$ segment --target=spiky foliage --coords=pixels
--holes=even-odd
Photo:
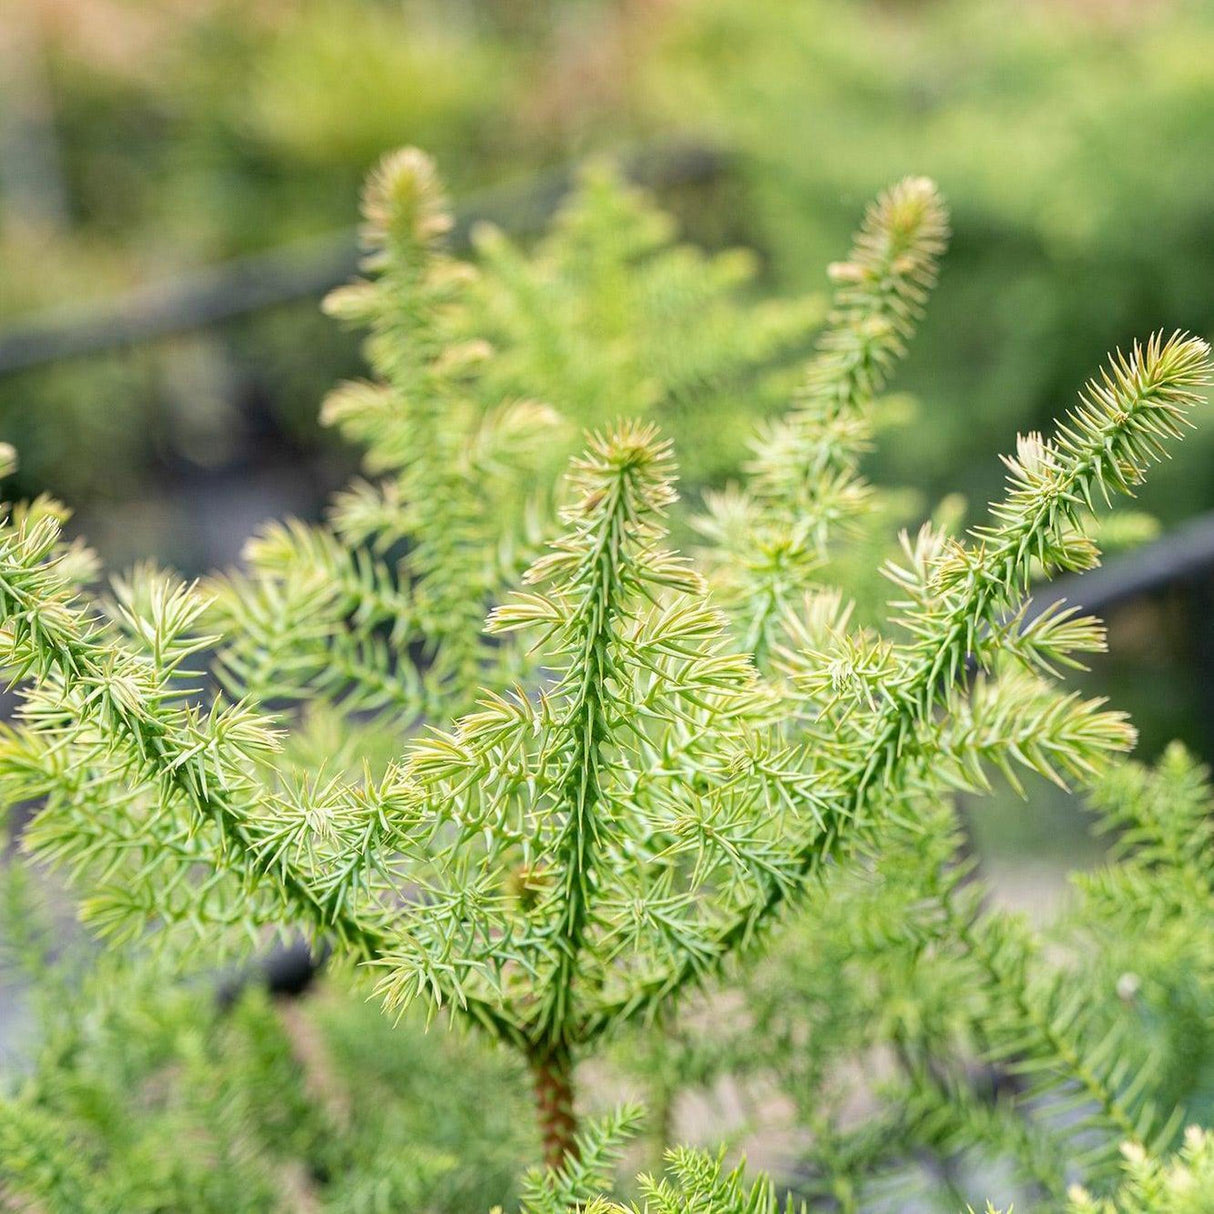
[[[1113,1196],[1102,1199],[1093,1198],[1087,1191],[1077,1187],[1070,1195],[1068,1214],[1205,1214],[1214,1208],[1214,1137],[1197,1127],[1191,1127],[1185,1134],[1184,1145],[1174,1158],[1166,1160],[1153,1159],[1138,1147],[1128,1146],[1125,1151],[1124,1169],[1127,1177]]]
[[[809,790],[775,745],[768,722],[772,707],[747,657],[725,647],[723,619],[706,606],[699,577],[662,545],[661,518],[673,500],[669,451],[652,429],[625,424],[573,464],[572,501],[562,513],[565,530],[524,579],[537,589],[509,597],[490,617],[491,633],[530,632],[551,680],[532,697],[520,689],[485,701],[477,712],[411,745],[407,769],[431,851],[412,873],[427,891],[426,915],[450,905],[468,980],[459,994],[475,993],[528,1049],[536,1074],[553,1159],[568,1148],[570,1052],[594,1039],[616,1008],[646,999],[651,975],[711,940],[714,924],[750,903],[779,866],[789,838],[804,830],[794,806]],[[423,992],[428,974],[389,955],[383,987],[390,1006],[401,1006]]]
[[[483,1029],[531,1069],[546,1160],[565,1177],[536,1183],[534,1203],[579,1200],[601,1173],[603,1142],[578,1136],[576,1065],[630,1029],[639,1033],[724,977],[797,912],[836,968],[863,958],[876,986],[852,1005],[882,1013],[870,1031],[836,1027],[853,1054],[889,1044],[899,1058],[905,1113],[858,1136],[833,1123],[822,1051],[790,1064],[833,1003],[829,971],[809,965],[796,1016],[758,997],[767,1070],[802,1078],[816,1172],[856,1208],[850,1172],[884,1166],[894,1148],[949,1158],[957,1143],[1005,1146],[1032,1179],[1055,1190],[1071,1165],[1097,1176],[1115,1139],[1166,1145],[1176,1123],[1132,1030],[1047,957],[1024,925],[987,910],[955,864],[954,792],[987,793],[997,772],[1020,790],[1032,772],[1057,784],[1091,782],[1134,738],[1123,715],[1061,687],[1061,675],[1105,644],[1099,624],[1068,611],[1027,612],[1031,581],[1096,561],[1091,518],[1117,492],[1129,492],[1183,426],[1209,375],[1208,347],[1186,336],[1153,339],[1113,359],[1050,438],[1023,438],[991,520],[962,538],[942,522],[906,537],[885,571],[897,597],[889,619],[860,626],[843,592],[818,584],[831,532],[864,498],[856,478],[880,386],[918,316],[944,236],[944,213],[931,183],[911,179],[877,202],[836,278],[837,305],[795,410],[759,443],[748,483],[712,513],[710,571],[727,592],[715,607],[703,576],[665,546],[675,499],[672,449],[651,423],[623,420],[591,436],[556,489],[536,480],[561,443],[540,406],[486,403],[493,352],[469,339],[469,276],[437,244],[448,222],[427,160],[406,151],[373,176],[365,206],[375,280],[338,294],[333,310],[368,323],[379,384],[340,388],[325,412],[368,448],[368,472],[384,479],[340,495],[329,527],[271,527],[250,549],[251,570],[216,585],[217,604],[156,570],[139,570],[94,603],[82,594],[83,567],[49,508],[12,511],[0,531],[0,616],[20,712],[0,751],[0,793],[42,805],[23,843],[86,885],[85,918],[111,936],[132,937],[149,926],[216,944],[294,925],[372,971],[389,1012],[442,1009]],[[654,1209],[717,1200],[769,1209],[770,1193],[687,1154],[674,1187],[648,1189]],[[1012,1103],[974,1099],[965,1067],[978,1055],[1027,1080]],[[718,1052],[749,1066],[755,1045]]]
[[[909,821],[889,824],[874,855],[827,875],[799,917],[728,1001],[724,1024],[716,1013],[719,992],[691,1005],[659,1043],[651,1042],[635,1069],[668,1105],[671,1092],[710,1091],[727,1081],[735,1092],[731,1123],[749,1136],[796,1127],[810,1136],[784,1180],[797,1195],[857,1210],[897,1209],[912,1197],[926,1209],[955,1210],[993,1196],[1001,1206],[1056,1209],[1077,1176],[1098,1193],[1116,1178],[1120,1143],[1155,1161],[1176,1146],[1181,1124],[1208,1121],[1214,1092],[1214,997],[1206,849],[1211,792],[1204,772],[1174,746],[1153,771],[1122,761],[1085,780],[1100,833],[1118,832],[1117,850],[1103,866],[1075,878],[1076,898],[1045,934],[994,901],[969,852],[947,789],[955,773],[931,772],[905,807]],[[630,1068],[633,1043],[625,1041],[620,1062]]]
[[[676,959],[616,1012],[631,1015],[655,1003],[675,988],[715,970],[730,952],[755,936],[830,858],[844,856],[858,840],[872,838],[894,801],[936,764],[961,772],[998,756],[1060,778],[1041,743],[1068,754],[1073,771],[1089,769],[1097,756],[1129,746],[1132,736],[1122,718],[1079,700],[1019,722],[1039,741],[1027,747],[1006,714],[1007,699],[1025,707],[1017,692],[987,691],[991,730],[956,732],[955,723],[982,704],[962,683],[968,659],[994,670],[1001,660],[1044,673],[1103,643],[1096,624],[1055,612],[1028,629],[1020,628],[1016,608],[1036,570],[1087,568],[1095,548],[1082,534],[1083,516],[1096,497],[1138,480],[1166,436],[1175,435],[1207,374],[1209,352],[1203,342],[1177,337],[1167,342],[1157,339],[1114,361],[1051,442],[1033,438],[1013,463],[1009,495],[992,509],[994,523],[975,530],[970,544],[925,529],[906,545],[905,563],[889,570],[901,594],[896,621],[908,639],[894,641],[862,631],[849,633],[837,598],[813,601],[802,619],[791,621],[781,655],[790,711],[797,720],[817,827],[804,842],[785,835],[787,850],[779,865],[770,865],[756,898],[718,925],[696,951]],[[1051,717],[1052,744],[1037,727]]]
[[[244,571],[210,581],[214,627],[224,638],[216,669],[228,695],[276,707],[305,704],[340,710],[344,735],[364,729],[367,713],[419,719],[469,707],[480,684],[507,685],[510,652],[481,634],[482,617],[538,550],[552,517],[551,486],[563,462],[577,451],[579,428],[653,410],[680,440],[698,443],[710,428],[727,467],[737,463],[731,436],[699,423],[706,410],[741,417],[735,397],[775,407],[781,361],[802,342],[821,310],[816,300],[750,302],[739,293],[755,269],[744,252],[708,257],[675,241],[672,219],[605,165],[586,173],[545,241],[529,256],[488,226],[477,231],[478,266],[451,257],[442,241],[454,222],[433,166],[420,152],[409,148],[385,159],[368,181],[363,201],[367,280],[332,293],[325,306],[335,317],[371,329],[366,351],[376,379],[342,384],[324,402],[322,420],[365,449],[364,474],[335,497],[326,527],[274,523],[246,545]],[[383,739],[372,733],[361,746],[379,753]],[[501,661],[506,669],[490,676],[485,667]]]
[[[761,659],[767,659],[782,615],[801,598],[826,560],[828,533],[872,508],[871,493],[859,474],[859,461],[872,439],[874,397],[903,353],[920,315],[947,237],[947,213],[931,181],[909,178],[882,196],[868,211],[848,260],[829,267],[836,291],[827,325],[807,370],[795,408],[766,428],[755,443],[747,487],[708,497],[709,513],[698,521],[699,529],[713,541],[718,587],[739,614],[745,643]]]
[[[326,303],[331,313],[371,329],[366,351],[379,381],[343,384],[326,399],[321,419],[366,449],[364,468],[372,480],[357,480],[334,500],[328,527],[272,526],[246,549],[249,571],[216,585],[216,620],[227,641],[218,663],[225,691],[258,703],[322,699],[351,712],[387,709],[396,721],[432,710],[436,697],[468,695],[489,655],[478,637],[484,612],[517,568],[535,511],[544,512],[536,492],[562,448],[559,419],[550,407],[528,400],[503,399],[487,410],[478,386],[491,349],[462,332],[473,270],[444,253],[441,243],[452,222],[431,163],[412,148],[386,159],[370,178],[364,195],[366,269],[376,277],[335,292]]]
[[[533,1169],[525,1180],[521,1214],[563,1214],[566,1210],[584,1208],[611,1187],[625,1141],[636,1133],[643,1115],[637,1106],[623,1106],[607,1117],[587,1127],[577,1138],[577,1149],[569,1154],[557,1168]]]
[[[785,1208],[777,1199],[774,1186],[764,1177],[748,1182],[743,1165],[726,1168],[723,1152],[715,1155],[684,1148],[669,1151],[664,1176],[641,1175],[636,1183],[643,1196],[640,1204],[619,1204],[606,1195],[612,1188],[610,1175],[602,1165],[616,1160],[628,1138],[635,1134],[639,1118],[633,1108],[625,1108],[591,1126],[583,1137],[582,1159],[593,1163],[572,1164],[561,1172],[550,1170],[534,1174],[529,1183],[530,1191],[520,1214],[572,1214],[575,1210],[598,1214],[680,1214],[690,1210],[713,1214],[794,1214],[791,1199]]]

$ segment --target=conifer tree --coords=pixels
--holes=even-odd
[[[371,278],[331,298],[333,312],[368,325],[379,383],[343,386],[326,402],[325,417],[366,447],[369,476],[338,496],[326,526],[275,525],[250,545],[248,568],[201,589],[144,567],[92,597],[93,560],[63,538],[64,509],[46,500],[10,509],[0,532],[0,619],[19,715],[0,746],[0,796],[42,805],[22,842],[34,857],[61,865],[84,890],[83,919],[114,940],[146,933],[236,947],[294,927],[374,973],[390,1014],[418,1005],[471,1023],[531,1069],[548,1173],[527,1199],[537,1214],[583,1201],[602,1179],[616,1130],[578,1134],[576,1066],[630,1026],[648,1026],[726,972],[794,914],[821,910],[821,895],[885,857],[913,854],[917,832],[949,839],[948,789],[987,790],[992,772],[1090,783],[1134,738],[1125,716],[1061,688],[1059,674],[1105,644],[1098,622],[1064,611],[1024,614],[1032,581],[1095,563],[1092,516],[1117,493],[1128,493],[1182,430],[1209,377],[1209,347],[1182,334],[1154,337],[1111,359],[1052,436],[1021,439],[1004,499],[966,537],[925,525],[886,568],[898,596],[888,629],[854,626],[844,595],[820,582],[831,546],[868,499],[858,470],[879,393],[919,317],[946,235],[945,210],[931,182],[909,178],[871,208],[849,259],[832,269],[837,300],[793,410],[760,437],[745,483],[709,502],[704,573],[666,545],[676,477],[672,446],[651,421],[624,419],[591,433],[554,490],[547,469],[566,444],[558,413],[545,404],[484,400],[494,350],[469,334],[471,273],[441,248],[449,221],[430,162],[413,150],[390,157],[372,177],[365,204]],[[1102,1127],[1155,1152],[1175,1130],[1118,1060],[1116,1036],[1092,1042],[1073,991],[1035,980],[1031,945],[1016,926],[982,912],[937,850],[907,886],[932,907],[920,939],[949,942],[1006,1009],[986,1048],[1081,1092]],[[651,1209],[770,1209],[775,1199],[711,1160],[686,1152],[675,1157],[676,1181],[647,1189]]]

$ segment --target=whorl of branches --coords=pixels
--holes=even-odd
[[[0,741],[0,797],[41,803],[24,845],[86,886],[85,918],[121,939],[151,929],[229,943],[293,926],[330,939],[338,956],[371,968],[391,1013],[416,1003],[466,1018],[522,1056],[534,1076],[550,1174],[528,1190],[534,1214],[591,1201],[628,1111],[608,1131],[577,1135],[575,1066],[610,1033],[663,1016],[762,941],[782,917],[937,815],[953,789],[986,792],[999,772],[1019,791],[1027,770],[1064,785],[1097,782],[1134,735],[1123,715],[1059,687],[1060,676],[1106,643],[1098,622],[1061,609],[1028,615],[1030,581],[1095,563],[1091,518],[1117,494],[1129,493],[1182,431],[1210,376],[1209,347],[1188,335],[1156,336],[1111,359],[1049,439],[1029,434],[1008,461],[1008,493],[966,538],[925,526],[885,568],[897,595],[888,631],[857,626],[843,593],[820,585],[827,532],[866,504],[859,470],[874,402],[921,313],[946,236],[945,210],[931,182],[908,179],[869,210],[849,260],[832,268],[836,303],[793,409],[760,439],[745,485],[709,505],[707,577],[666,545],[676,479],[672,445],[649,420],[623,420],[592,433],[555,488],[549,471],[566,453],[556,413],[526,398],[496,396],[493,347],[476,337],[476,272],[443,250],[449,218],[431,162],[412,150],[387,159],[364,195],[368,279],[330,297],[333,313],[367,326],[375,381],[338,387],[323,416],[364,447],[366,475],[337,497],[327,525],[271,525],[248,546],[246,568],[199,589],[144,567],[90,602],[91,557],[61,539],[63,510],[48,500],[9,510],[0,528],[0,609],[6,666],[21,707]],[[988,1055],[1034,1076],[1029,1089],[1081,1100],[1102,1160],[1115,1136],[1161,1150],[1177,1123],[1153,1103],[1126,1028],[1091,1016],[1080,987],[1040,976],[1039,955],[1015,922],[983,911],[942,874],[948,854],[916,875],[931,915],[917,917],[918,949],[948,950],[1000,1008],[983,1030]],[[1101,794],[1138,845],[1139,862],[1090,881],[1088,898],[1120,905],[1149,898],[1157,866],[1183,874],[1171,913],[1209,905],[1204,830],[1177,837],[1143,788],[1119,799],[1115,777]],[[645,1183],[650,1210],[775,1211],[773,1191],[685,1151],[672,1157],[673,1179]],[[564,234],[623,274],[641,251],[664,248],[646,214],[601,187]],[[906,1079],[921,1112],[908,1137],[980,1135],[1005,1120],[967,1104],[943,1126],[939,1082],[909,1054]],[[31,1167],[72,1169],[51,1138],[19,1149]],[[544,330],[533,311],[510,331],[542,356]],[[718,303],[713,267],[672,257]],[[8,1131],[35,1141],[40,1123],[31,1116]],[[1030,1155],[1035,1135],[1007,1132]]]

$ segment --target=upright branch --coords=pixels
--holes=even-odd
[[[558,776],[554,810],[564,820],[551,856],[556,878],[556,917],[551,930],[557,965],[545,983],[529,1031],[535,1045],[530,1061],[536,1076],[537,1098],[548,1163],[556,1166],[573,1147],[576,1130],[568,1036],[572,1015],[573,987],[598,885],[598,850],[603,829],[603,748],[610,737],[613,661],[611,646],[625,599],[632,588],[624,566],[627,546],[645,536],[645,515],[662,513],[674,497],[664,473],[669,471],[668,446],[655,446],[652,431],[619,432],[610,443],[600,443],[574,465],[576,503],[561,515],[570,529],[554,546],[554,552],[531,568],[524,580],[531,585],[559,577],[565,583],[570,612],[550,638],[565,656],[566,665],[556,691],[568,697],[559,729],[569,737],[563,770]],[[489,630],[504,631],[519,624],[518,610],[497,610]]]
[[[794,525],[805,522],[796,515],[819,513],[838,475],[852,470],[872,427],[869,412],[874,396],[885,386],[894,364],[904,356],[937,275],[937,267],[948,238],[948,213],[933,181],[912,176],[886,191],[868,208],[848,259],[827,268],[835,289],[833,307],[794,406],[756,442],[748,489],[759,499],[792,509]],[[820,527],[826,520],[818,516],[812,523]]]
[[[716,546],[706,554],[727,607],[735,617],[745,644],[762,666],[768,661],[783,613],[806,593],[826,557],[829,535],[869,507],[870,491],[859,474],[859,463],[872,437],[874,396],[883,388],[896,362],[903,357],[933,284],[948,235],[947,211],[933,183],[926,178],[908,178],[880,196],[867,212],[848,259],[829,268],[835,287],[833,306],[793,408],[763,430],[755,443],[746,488],[707,497],[708,512],[696,525]]]
[[[245,546],[246,570],[214,580],[212,618],[223,636],[217,671],[228,694],[266,704],[332,704],[349,717],[369,711],[391,713],[399,737],[420,718],[467,708],[482,682],[500,683],[490,671],[508,655],[484,642],[480,626],[487,609],[519,574],[535,544],[537,521],[550,515],[546,491],[561,464],[570,437],[554,409],[531,398],[491,393],[493,349],[469,333],[476,272],[443,246],[454,219],[434,166],[417,148],[388,154],[369,177],[362,199],[365,278],[330,294],[325,306],[335,316],[371,330],[365,349],[375,378],[342,383],[327,395],[320,418],[362,449],[364,474],[334,497],[326,525],[273,524]]]
[[[548,1142],[572,1146],[571,1069],[584,1026],[627,973],[673,955],[708,930],[710,891],[729,901],[767,868],[787,805],[772,794],[768,812],[752,812],[779,755],[763,753],[758,742],[771,707],[747,658],[723,649],[723,620],[705,605],[700,580],[681,559],[661,547],[663,515],[674,499],[669,448],[652,427],[624,422],[572,465],[571,502],[561,514],[566,530],[525,577],[532,590],[518,592],[490,615],[491,632],[532,631],[537,659],[555,680],[536,696],[489,697],[449,733],[436,732],[411,747],[405,775],[417,788],[438,847],[426,879],[434,900],[455,899],[467,865],[483,874],[484,935],[476,944],[497,977],[483,997],[500,999],[510,1021],[523,1026]],[[414,989],[389,973],[383,985],[390,1004],[408,1000]]]
[[[557,967],[544,989],[535,1021],[535,1035],[546,1047],[563,1046],[570,1018],[573,981],[591,913],[591,901],[597,889],[598,847],[603,826],[603,749],[611,733],[611,709],[618,696],[610,687],[616,660],[611,651],[626,600],[635,590],[636,569],[626,564],[629,546],[635,548],[653,539],[651,517],[661,515],[673,499],[669,444],[658,444],[653,430],[625,428],[594,447],[572,466],[575,503],[561,515],[569,530],[554,546],[554,551],[531,567],[524,581],[530,585],[560,579],[570,613],[546,639],[563,655],[565,667],[556,691],[568,697],[560,728],[570,739],[557,790],[555,810],[564,820],[552,857],[557,876],[559,910],[552,928]],[[494,610],[489,630],[503,632],[520,625],[519,603]]]

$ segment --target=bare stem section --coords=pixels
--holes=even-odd
[[[545,1167],[559,1169],[568,1157],[577,1157],[577,1122],[574,1105],[573,1064],[568,1052],[558,1050],[532,1055],[530,1060],[535,1092],[538,1120],[543,1146]]]

